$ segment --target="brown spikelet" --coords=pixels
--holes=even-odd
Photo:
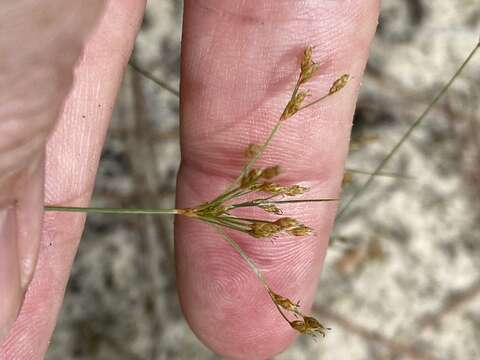
[[[256,222],[252,224],[248,233],[252,236],[256,238],[266,238],[271,237],[278,233],[281,229],[279,226],[273,223],[267,222]]]
[[[301,224],[297,226],[286,230],[290,235],[297,236],[309,236],[314,234],[314,230],[302,224]]]
[[[254,158],[254,156],[259,152],[260,148],[261,147],[255,144],[249,144],[246,148],[244,154],[245,158],[249,160]]]
[[[283,215],[283,211],[279,208],[273,204],[260,204],[262,205],[258,205],[258,207],[269,213],[271,213],[277,215]]]
[[[267,192],[273,194],[280,194],[285,192],[286,190],[286,188],[278,184],[274,183],[269,183],[268,182],[261,184],[261,185],[259,189],[262,191]]]
[[[310,190],[310,188],[301,186],[299,185],[294,185],[287,188],[284,193],[288,196],[295,196],[300,195]]]
[[[277,220],[273,223],[280,227],[281,230],[287,230],[292,229],[298,226],[299,226],[299,222],[296,219],[288,217],[284,217]]]
[[[318,68],[318,65],[312,61],[313,46],[307,46],[304,51],[304,52],[301,64],[301,71],[299,79],[299,84],[303,84],[310,80]]]
[[[345,87],[349,79],[349,74],[343,74],[343,75],[336,80],[335,80],[330,89],[328,94],[331,95],[339,91]]]
[[[353,179],[353,174],[351,172],[347,171],[344,174],[342,181],[342,187],[347,185],[351,183]]]
[[[286,310],[289,311],[296,313],[298,310],[299,305],[294,303],[289,299],[273,292],[274,291],[270,291],[270,295],[274,303]]]
[[[308,91],[298,91],[298,93],[290,100],[285,109],[281,117],[281,120],[285,120],[293,116],[300,108],[304,100],[308,95]]]
[[[268,180],[273,178],[279,175],[281,171],[281,169],[279,165],[275,165],[275,166],[268,167],[263,170],[262,173],[261,177]]]
[[[314,336],[319,334],[325,337],[327,330],[331,330],[329,328],[325,328],[318,320],[312,317],[308,316],[303,316],[303,320],[299,320],[291,321],[290,324],[292,328],[303,334]]]
[[[243,176],[240,183],[242,188],[247,188],[252,185],[260,178],[262,174],[262,170],[258,169],[252,169],[247,174]]]
[[[273,292],[266,278],[256,264],[235,240],[229,236],[225,230],[248,234],[255,238],[274,238],[279,234],[297,236],[307,236],[313,234],[313,229],[301,223],[297,219],[289,217],[278,217],[274,221],[270,215],[267,219],[244,217],[241,210],[256,210],[261,209],[271,214],[278,215],[283,215],[282,210],[277,206],[285,204],[328,201],[337,199],[286,199],[306,193],[310,188],[296,184],[285,186],[270,181],[280,174],[281,168],[277,165],[261,168],[255,168],[257,160],[262,156],[284,121],[292,117],[298,112],[316,104],[342,89],[348,83],[349,75],[345,74],[335,80],[327,93],[304,105],[306,98],[309,94],[303,85],[311,80],[319,66],[313,61],[313,46],[308,46],[304,49],[300,67],[300,73],[291,94],[288,102],[264,143],[260,145],[250,144],[246,147],[244,154],[247,160],[240,174],[236,178],[233,183],[215,198],[196,207],[187,209],[175,209],[172,213],[186,216],[200,220],[212,226],[221,236],[246,262],[263,285],[281,316],[294,329],[303,334],[313,335],[320,334],[325,335],[325,328],[315,318],[307,316],[300,310],[299,303],[295,303],[288,298]]]

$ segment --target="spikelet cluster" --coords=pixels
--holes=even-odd
[[[256,161],[262,154],[282,123],[306,107],[312,105],[341,90],[347,84],[349,76],[345,74],[338,78],[331,86],[327,94],[309,104],[304,105],[306,99],[309,95],[308,89],[303,88],[313,77],[318,69],[318,65],[313,60],[313,47],[307,46],[304,51],[300,66],[300,70],[295,87],[278,121],[277,125],[272,131],[267,141],[263,145],[249,144],[244,153],[247,163],[234,184],[214,199],[196,207],[182,210],[183,215],[198,219],[214,226],[217,230],[225,228],[247,234],[256,239],[271,239],[280,235],[300,237],[314,235],[314,230],[292,217],[283,216],[284,212],[281,206],[294,202],[303,202],[292,198],[302,195],[309,191],[308,187],[298,184],[291,184],[287,185],[271,181],[281,175],[282,168],[278,165],[261,168],[254,167]],[[271,299],[283,318],[288,322],[291,327],[300,333],[314,336],[320,334],[324,336],[327,329],[316,318],[301,313],[299,304],[273,291],[260,271],[253,262],[234,241],[223,232],[223,236],[246,261],[263,284]],[[269,214],[270,219],[251,219],[236,215],[235,210],[248,207],[260,209]],[[337,199],[308,199],[308,201],[329,201]],[[271,219],[272,216],[282,216],[276,219]],[[296,319],[289,319],[290,314]]]
[[[299,302],[295,303],[291,301],[291,300],[272,291],[270,291],[269,294],[272,300],[282,314],[285,319],[290,325],[294,329],[300,333],[305,335],[316,336],[319,334],[324,337],[325,337],[327,331],[331,329],[324,326],[315,318],[311,316],[305,315],[300,309]],[[285,312],[292,315],[297,319],[289,320],[285,313]]]

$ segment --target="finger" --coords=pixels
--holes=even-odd
[[[96,30],[87,43],[82,59],[75,71],[75,84],[66,102],[56,129],[48,144],[47,151],[45,189],[45,203],[55,205],[86,205],[90,198],[101,149],[115,99],[139,26],[145,3],[140,1],[126,1],[118,2],[113,0],[108,2],[105,14]],[[22,310],[9,336],[0,349],[0,358],[13,359],[40,359],[44,356],[62,300],[71,265],[83,227],[84,216],[78,214],[52,213],[44,217],[43,235],[38,260],[33,279],[28,290]]]
[[[73,66],[79,56],[83,39],[91,28],[101,9],[102,2],[90,1],[80,4],[70,4],[56,0],[48,0],[41,3],[28,0],[23,2],[5,3],[0,4],[0,16],[2,27],[0,38],[0,72],[0,176],[0,211],[3,222],[0,226],[0,328],[0,343],[4,338],[17,315],[26,289],[32,277],[36,262],[40,240],[43,206],[44,150],[48,135],[54,126],[64,98],[71,85]]]
[[[248,143],[262,143],[276,122],[289,98],[298,74],[300,55],[307,44],[315,46],[315,57],[321,66],[318,74],[307,87],[318,96],[325,94],[334,80],[343,73],[350,73],[354,79],[346,88],[317,106],[312,107],[286,122],[263,157],[262,165],[281,164],[286,175],[281,180],[287,183],[302,183],[313,188],[308,197],[336,197],[339,191],[357,92],[367,57],[368,47],[377,23],[378,2],[352,1],[264,1],[261,6],[254,0],[234,2],[213,1],[186,1],[182,50],[181,118],[182,163],[178,185],[178,207],[190,207],[214,198],[239,174],[243,161],[243,152]],[[228,357],[254,359],[268,358],[285,348],[296,334],[280,316],[260,283],[241,258],[208,226],[189,219],[179,218],[176,227],[177,280],[182,307],[191,326],[197,335],[215,351]],[[300,299],[306,309],[311,304],[335,212],[335,203],[290,206],[286,211],[316,229],[318,236],[298,239],[282,238],[273,243],[231,233],[233,237],[256,262],[275,291],[294,300]]]

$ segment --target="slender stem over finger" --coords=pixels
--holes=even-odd
[[[44,209],[45,211],[54,212],[72,212],[85,213],[108,214],[129,214],[133,215],[142,214],[163,214],[182,215],[184,210],[178,209],[142,209],[134,208],[130,209],[118,208],[109,208],[87,207],[78,207],[56,206],[45,206]]]

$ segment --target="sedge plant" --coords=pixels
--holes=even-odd
[[[261,168],[255,165],[286,121],[295,121],[294,117],[304,109],[315,105],[339,92],[348,84],[350,74],[343,74],[336,79],[325,94],[312,101],[306,102],[310,95],[307,86],[318,69],[318,64],[313,61],[313,46],[307,46],[304,50],[297,79],[289,100],[264,143],[260,145],[250,144],[245,150],[246,163],[240,173],[232,183],[214,199],[190,208],[178,209],[135,209],[45,206],[45,211],[79,212],[113,214],[169,214],[188,217],[208,224],[239,254],[254,273],[265,289],[273,304],[290,327],[302,334],[314,336],[324,336],[329,329],[314,317],[303,312],[298,303],[274,291],[254,261],[226,231],[236,231],[249,235],[253,240],[271,240],[280,235],[300,237],[315,235],[313,229],[294,218],[285,216],[282,207],[287,204],[296,203],[339,201],[334,198],[296,198],[311,189],[297,184],[285,185],[274,181],[281,171],[280,165]],[[382,172],[385,166],[417,127],[422,123],[435,104],[439,101],[472,58],[480,46],[479,42],[449,81],[443,87],[423,112],[413,123],[373,172],[350,169],[345,174],[358,173],[368,175],[368,179],[345,204],[338,213],[337,220],[341,218],[354,201],[361,195],[377,176],[387,176],[402,177],[395,174]],[[237,214],[237,209],[258,208],[271,215],[262,218],[247,218]],[[151,77],[149,73],[135,65],[135,69],[161,86],[157,79]]]

